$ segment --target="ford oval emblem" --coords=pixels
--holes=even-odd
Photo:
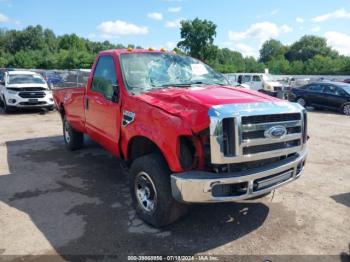
[[[266,138],[274,138],[276,139],[284,137],[287,133],[287,131],[285,127],[283,126],[273,126],[265,131],[264,134]]]

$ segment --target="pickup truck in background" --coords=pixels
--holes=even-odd
[[[203,203],[226,202],[259,197],[300,177],[307,155],[307,117],[305,109],[297,103],[290,103],[258,92],[230,86],[225,77],[196,59],[161,50],[145,50],[119,49],[100,52],[94,64],[86,88],[71,88],[54,90],[54,100],[63,121],[63,134],[66,147],[71,151],[83,147],[84,133],[124,162],[128,168],[131,197],[138,216],[147,223],[157,227],[168,225],[186,214],[189,204],[194,203]]]
[[[28,71],[14,71],[4,71],[0,80],[0,101],[6,114],[20,108],[46,108],[50,110],[54,110],[54,103],[52,93],[47,83],[40,74],[34,72]]]
[[[248,89],[258,91],[275,97],[287,99],[287,94],[289,90],[289,86],[286,84],[275,80],[272,75],[268,74],[260,73],[237,73],[233,74],[227,74],[227,76],[232,82],[234,78],[239,85],[243,86],[248,86]]]

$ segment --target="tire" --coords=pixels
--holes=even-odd
[[[84,137],[83,133],[76,131],[72,128],[66,118],[67,117],[64,117],[63,122],[63,132],[64,140],[66,148],[70,151],[73,151],[82,148],[83,144]]]
[[[307,106],[306,100],[304,98],[300,97],[299,96],[296,100],[297,103],[304,107]]]
[[[341,109],[341,112],[345,115],[350,116],[350,103],[347,103],[343,105]]]
[[[15,111],[15,108],[7,105],[6,101],[4,99],[3,101],[3,108],[5,113],[7,114],[11,113]]]
[[[132,163],[129,174],[129,183],[132,202],[138,216],[146,223],[158,228],[171,224],[186,214],[189,207],[174,200],[172,196],[171,189],[170,176],[171,172],[162,156],[158,154],[150,154],[138,158]]]
[[[53,106],[49,106],[51,107],[48,107],[49,112],[50,111],[54,111],[55,107]]]

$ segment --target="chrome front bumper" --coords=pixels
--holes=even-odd
[[[173,197],[179,202],[194,203],[227,202],[252,198],[266,193],[276,188],[295,180],[300,177],[307,155],[307,149],[293,156],[272,164],[259,168],[255,168],[248,171],[225,173],[220,174],[201,171],[192,171],[174,174],[171,175],[171,185]],[[233,192],[232,194],[221,196],[216,194],[213,189],[218,186],[224,186],[228,186],[247,185],[239,193]]]

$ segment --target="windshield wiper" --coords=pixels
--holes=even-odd
[[[164,84],[157,86],[153,86],[157,88],[170,87],[185,87],[190,86],[193,84],[191,83],[176,83],[178,84],[166,83],[168,84]]]
[[[159,89],[167,87],[189,87],[193,85],[217,85],[224,86],[227,84],[219,83],[211,83],[200,81],[192,81],[194,82],[182,83],[169,83],[157,85],[152,85],[153,88],[151,89]]]
[[[195,81],[197,82],[191,82],[191,85],[203,84],[206,85],[219,85],[223,86],[226,84],[220,83],[215,82],[211,83],[199,81]]]

